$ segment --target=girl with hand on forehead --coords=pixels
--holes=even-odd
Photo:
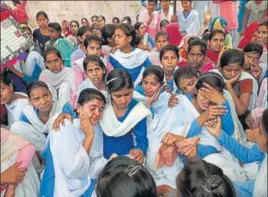
[[[145,69],[142,80],[139,86],[136,87],[134,93],[134,98],[141,102],[150,110],[151,114],[147,119],[147,134],[149,142],[148,152],[147,154],[146,165],[150,171],[155,180],[158,187],[158,194],[163,194],[161,193],[165,188],[167,189],[175,186],[175,176],[176,172],[182,168],[182,164],[176,155],[175,158],[171,158],[172,162],[167,162],[170,158],[170,152],[177,154],[173,149],[175,150],[175,146],[171,147],[166,147],[168,146],[162,147],[162,140],[164,136],[169,131],[169,125],[174,123],[171,121],[166,121],[171,116],[170,109],[168,112],[168,106],[169,98],[171,97],[170,93],[166,92],[162,88],[164,84],[164,72],[162,68],[158,66],[152,66]],[[171,114],[175,117],[179,117],[180,108],[176,108],[177,114]],[[181,137],[181,141],[186,138]],[[178,121],[178,118],[175,119]],[[162,157],[158,157],[161,155]]]
[[[244,172],[239,163],[233,161],[232,155],[229,152],[225,151],[215,138],[208,133],[207,129],[214,121],[217,116],[221,117],[223,123],[222,125],[222,129],[225,130],[228,135],[233,136],[238,140],[240,134],[238,130],[234,129],[236,128],[232,118],[231,109],[229,103],[223,94],[223,91],[225,84],[222,77],[218,74],[211,72],[201,74],[199,78],[196,83],[195,87],[196,95],[192,97],[190,97],[186,100],[180,100],[180,104],[183,101],[187,107],[187,111],[184,111],[184,117],[182,125],[186,125],[185,128],[185,135],[187,138],[191,138],[195,136],[200,137],[200,141],[197,146],[197,155],[200,157],[221,167],[228,176],[233,180],[246,179],[246,176]],[[169,139],[176,139],[176,135],[170,133]],[[235,167],[235,171],[229,171]],[[190,98],[190,104],[188,102]],[[185,124],[188,122],[189,124]]]

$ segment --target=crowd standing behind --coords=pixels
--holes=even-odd
[[[45,11],[38,11],[35,17],[39,28],[32,30],[27,24],[28,16],[25,10],[26,1],[12,0],[15,9],[1,2],[1,14],[11,15],[20,25],[21,31],[34,42],[31,47],[1,67],[0,83],[1,91],[1,197],[138,197],[200,197],[267,197],[267,137],[268,131],[267,72],[267,49],[268,39],[267,0],[241,0],[237,10],[237,2],[232,0],[213,0],[209,1],[179,0],[175,11],[171,0],[155,0],[141,1],[142,8],[135,21],[128,16],[108,18],[101,15],[86,16],[79,21],[70,18],[60,21],[51,21]]]

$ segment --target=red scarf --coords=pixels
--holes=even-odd
[[[182,39],[183,36],[181,34],[179,30],[180,27],[178,23],[171,23],[166,26],[166,31],[169,36],[169,44],[177,47],[180,43]]]
[[[238,48],[243,49],[244,49],[244,48],[248,43],[252,41],[252,37],[255,32],[257,31],[259,24],[259,22],[254,22],[249,25],[248,26],[244,32],[243,37],[240,41],[239,46],[238,44]]]
[[[207,49],[207,53],[206,54],[209,60],[210,60],[215,64],[217,64],[218,59],[220,52],[216,52],[210,49]]]

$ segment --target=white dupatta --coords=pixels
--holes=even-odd
[[[114,112],[113,107],[111,103],[107,104],[104,110],[102,119],[99,122],[104,133],[108,136],[119,137],[124,135],[128,133],[131,129],[135,127],[136,124],[149,115],[150,115],[150,111],[141,103],[140,102],[135,105],[126,118],[123,122],[120,122],[117,118]]]
[[[23,73],[28,76],[32,76],[33,72],[34,71],[36,66],[40,67],[41,70],[44,70],[46,68],[45,65],[44,59],[38,52],[34,51],[30,51],[25,62],[25,64],[23,64],[21,68],[22,68]]]
[[[162,143],[162,139],[165,134],[169,132],[169,130],[166,130],[164,121],[170,117],[170,115],[164,112],[168,109],[168,101],[171,94],[164,92],[159,95],[159,97],[152,105],[153,111],[154,109],[154,114],[149,116],[147,120],[147,135],[149,144],[147,154],[146,162],[145,164],[152,175],[155,181],[157,186],[165,184],[171,187],[176,187],[176,182],[175,182],[177,174],[183,167],[183,164],[178,156],[176,160],[172,166],[164,166],[161,168],[157,168],[155,160],[157,154]],[[136,91],[134,91],[133,97],[139,101],[145,104],[147,97],[143,95]]]
[[[240,121],[236,112],[235,105],[231,95],[228,90],[224,90],[224,96],[227,100],[230,106],[232,118],[233,119],[234,127],[235,131],[234,129],[233,137],[240,143],[246,146],[248,145],[246,138],[247,138],[244,131],[243,126],[242,126]]]
[[[25,98],[20,98],[15,100],[11,103],[9,104],[5,104],[6,109],[7,107],[8,119],[8,123],[10,127],[14,122],[18,121],[21,115],[21,113],[24,107],[29,104],[28,96],[26,94],[19,92],[15,92],[15,94],[19,94],[20,95],[25,96]]]
[[[172,94],[176,94],[178,89],[174,79],[172,79],[173,87]],[[166,76],[165,74],[164,79],[165,85],[168,85],[167,78],[166,80]],[[178,68],[177,66],[174,71],[174,74],[175,72]]]
[[[108,94],[106,90],[99,90],[93,83],[89,78],[86,78],[80,85],[77,92],[77,101],[82,91],[86,89],[91,88],[98,90],[102,92],[106,98],[108,98]]]
[[[144,51],[138,48],[135,49],[135,50],[129,53],[124,53],[119,50],[119,49],[115,51],[116,52],[109,55],[112,57],[120,63],[120,65],[127,69],[134,69],[142,65],[148,57],[147,53],[144,53]]]
[[[54,73],[47,69],[43,70],[41,74],[40,75],[39,80],[44,81],[44,82],[49,84],[55,88],[57,90],[59,89],[61,84],[65,82],[70,83],[68,84],[73,85],[74,73],[72,68],[64,67],[60,72],[56,73]]]
[[[89,153],[86,152],[82,145],[85,138],[84,133],[80,129],[80,119],[74,119],[72,124],[69,120],[65,120],[65,125],[60,127],[60,131],[55,132],[55,131],[50,132],[49,136],[50,148],[53,158],[53,164],[55,171],[55,184],[54,197],[77,197],[82,195],[89,187],[91,183],[91,178],[95,179],[108,161],[102,157],[103,149],[103,144],[102,133],[101,129],[99,125],[94,125],[94,136],[91,148]]]
[[[56,132],[54,131],[50,132],[49,137],[49,144],[51,152],[53,159],[53,165],[55,174],[54,197],[78,197],[82,195],[87,190],[89,186],[91,181],[90,174],[90,162],[88,154],[82,146],[83,142],[83,137],[81,133],[78,128],[66,121],[65,126],[61,126],[60,131]]]
[[[36,130],[42,133],[48,133],[52,128],[53,120],[54,122],[53,116],[57,115],[55,114],[59,115],[62,111],[64,104],[63,104],[59,102],[54,102],[50,111],[49,117],[50,117],[46,124],[45,124],[39,119],[38,115],[33,107],[34,106],[29,105],[24,108],[23,111],[23,112],[33,126]]]
[[[253,197],[267,197],[267,161],[267,152],[259,170],[259,172],[255,182],[254,187]]]
[[[147,134],[148,136],[151,134],[158,135],[162,134],[161,133],[161,129],[157,129],[158,125],[159,125],[160,117],[162,117],[165,111],[168,107],[168,103],[170,95],[169,93],[165,92],[161,93],[160,93],[159,97],[152,105],[153,110],[154,108],[154,114],[150,114],[147,118]],[[145,107],[146,103],[147,97],[143,95],[136,91],[134,91],[133,96],[133,98],[144,104]],[[160,133],[158,133],[159,131]]]
[[[43,150],[45,146],[46,136],[45,134],[49,132],[52,128],[53,121],[54,121],[57,116],[61,113],[64,105],[60,103],[56,102],[52,104],[52,107],[50,113],[50,117],[47,123],[45,124],[40,120],[36,112],[33,107],[34,106],[28,105],[23,109],[23,112],[27,118],[29,120],[30,124],[27,123],[22,121],[18,121],[14,123],[11,127],[11,131],[18,134],[22,136],[33,144],[34,144],[37,150],[39,151]]]
[[[177,15],[181,31],[186,33],[189,34],[196,33],[198,32],[200,27],[199,16],[198,12],[194,9],[193,8],[185,19],[183,11],[182,11]]]
[[[139,67],[145,62],[149,55],[142,50],[138,48],[135,49],[135,50],[129,53],[124,53],[119,50],[119,49],[115,51],[116,52],[109,55],[117,61],[118,61],[121,66],[127,69],[135,69]],[[141,80],[142,79],[142,75],[145,69],[146,68],[142,67],[140,72],[137,78],[133,83],[135,88]]]

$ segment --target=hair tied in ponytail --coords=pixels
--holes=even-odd
[[[205,182],[204,187],[208,190],[212,191],[217,189],[223,182],[221,177],[218,175],[210,175],[206,180],[205,178]]]

